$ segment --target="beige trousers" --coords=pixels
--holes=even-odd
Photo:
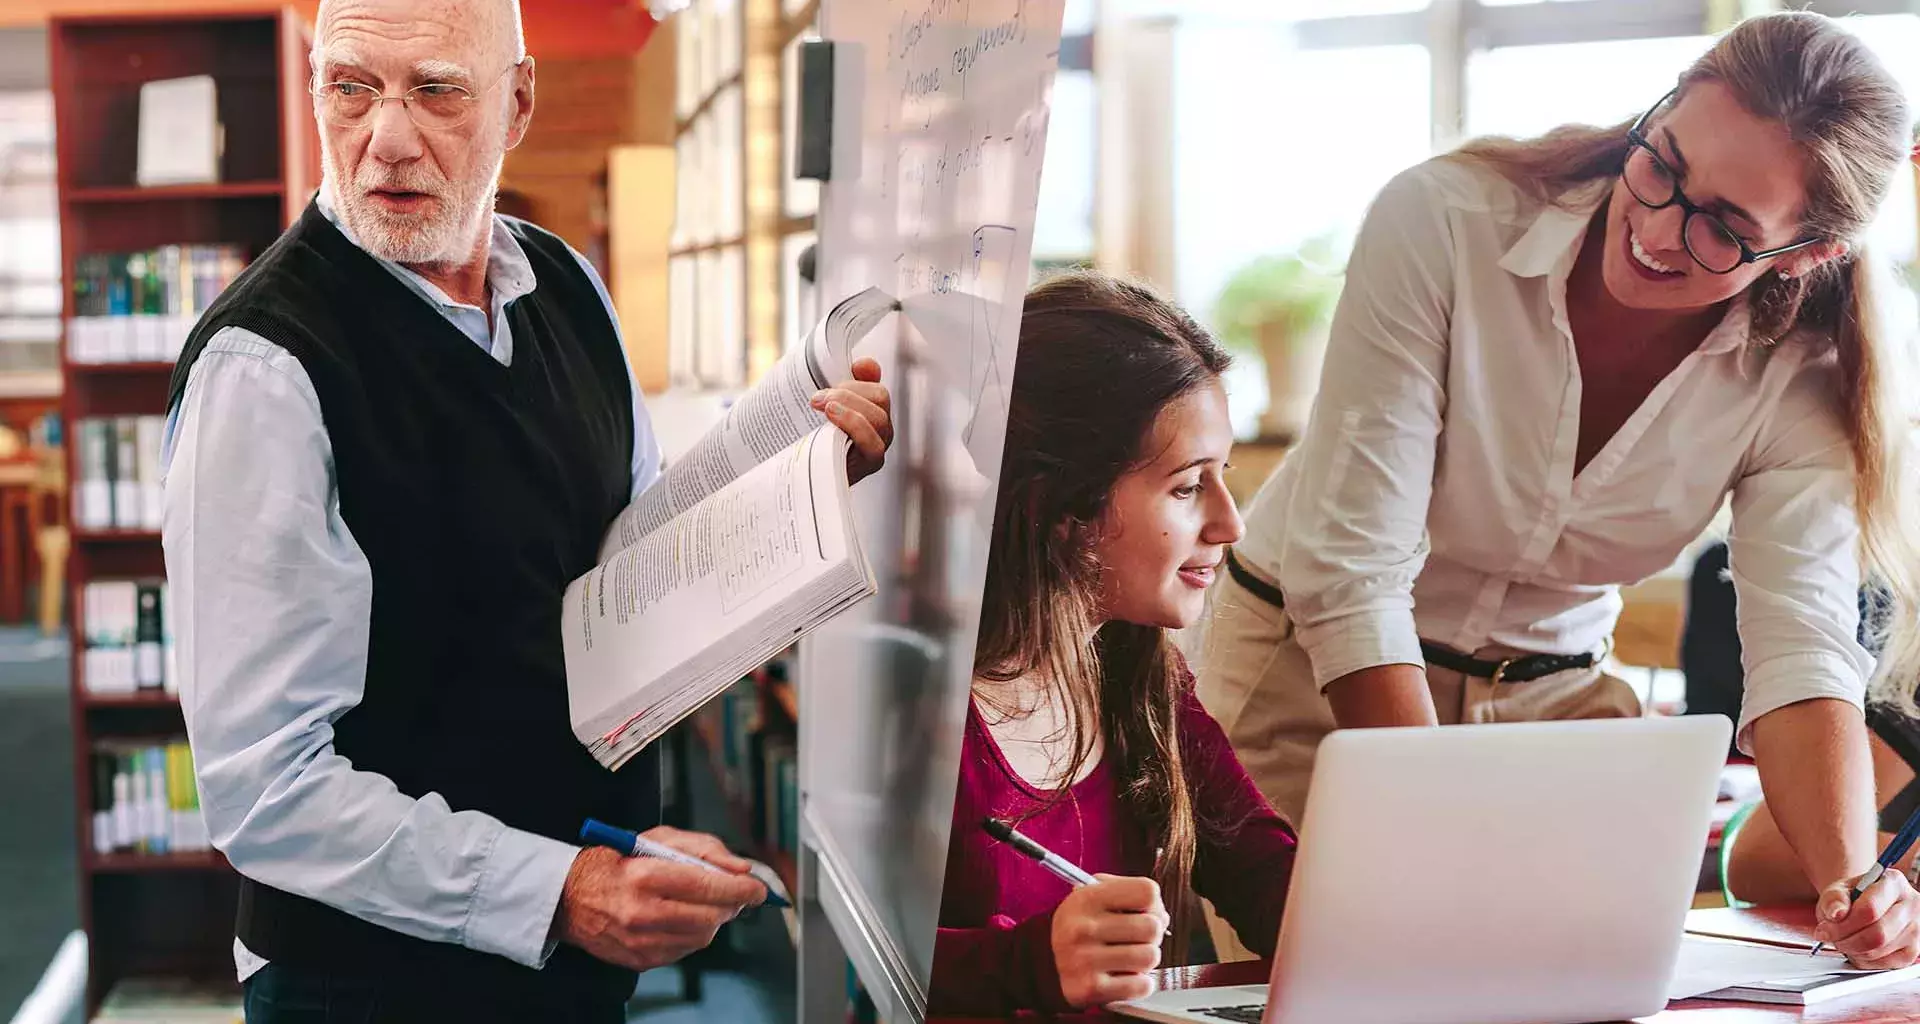
[[[1222,577],[1209,596],[1209,612],[1193,645],[1198,695],[1209,713],[1218,721],[1254,781],[1280,816],[1297,827],[1304,810],[1319,742],[1336,727],[1329,703],[1314,682],[1310,659],[1295,638],[1293,624],[1285,612],[1254,595],[1229,576]],[[1521,683],[1499,684],[1428,664],[1425,674],[1441,725],[1641,716],[1645,709],[1630,684],[1596,667],[1564,672]],[[1209,908],[1208,923],[1223,960],[1250,956]],[[1526,653],[1491,646],[1474,652],[1477,658],[1498,659]]]

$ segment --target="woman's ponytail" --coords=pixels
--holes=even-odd
[[[1894,285],[1887,268],[1859,251],[1839,267],[1833,281],[1834,335],[1841,376],[1841,403],[1855,462],[1856,511],[1862,533],[1863,575],[1880,597],[1865,625],[1869,644],[1879,649],[1879,664],[1869,697],[1892,706],[1911,716],[1920,717],[1915,684],[1920,678],[1920,631],[1912,627],[1920,615],[1920,512],[1914,472],[1914,418],[1903,383],[1912,362],[1910,336],[1891,329],[1883,302]]]

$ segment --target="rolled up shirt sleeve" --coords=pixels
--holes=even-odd
[[[551,953],[550,927],[576,847],[509,827],[483,812],[453,809],[435,792],[410,797],[382,774],[357,768],[334,748],[334,724],[363,699],[366,677],[372,590],[371,569],[340,517],[331,450],[311,383],[297,360],[254,334],[230,327],[216,336],[194,366],[182,401],[169,420],[165,443],[163,540],[176,622],[182,708],[196,764],[201,803],[214,843],[243,875],[413,937],[461,945],[538,968]]]
[[[1745,683],[1736,744],[1751,754],[1751,724],[1783,706],[1811,699],[1836,698],[1860,706],[1875,662],[1859,642],[1860,532],[1855,512],[1853,459],[1846,434],[1831,400],[1835,386],[1831,367],[1815,365],[1795,375],[1732,493],[1732,525],[1729,548]]]
[[[1287,605],[1320,687],[1354,671],[1385,664],[1424,664],[1413,614],[1412,586],[1427,558],[1426,521],[1445,395],[1453,278],[1453,244],[1446,206],[1423,166],[1404,172],[1383,189],[1369,210],[1355,244],[1330,332],[1320,389],[1302,445],[1288,457],[1299,462],[1285,515],[1288,527],[1279,546],[1277,568]]]

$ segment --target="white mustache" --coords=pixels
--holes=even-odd
[[[357,180],[354,185],[364,192],[382,191],[411,192],[418,193],[438,198],[443,195],[440,187],[423,182],[395,179],[383,180]]]

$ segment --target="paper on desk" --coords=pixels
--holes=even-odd
[[[1791,980],[1842,973],[1872,973],[1850,967],[1843,955],[1830,952],[1810,957],[1806,951],[1720,940],[1689,935],[1683,940],[1677,967],[1667,993],[1670,1000],[1686,999],[1738,985]]]

